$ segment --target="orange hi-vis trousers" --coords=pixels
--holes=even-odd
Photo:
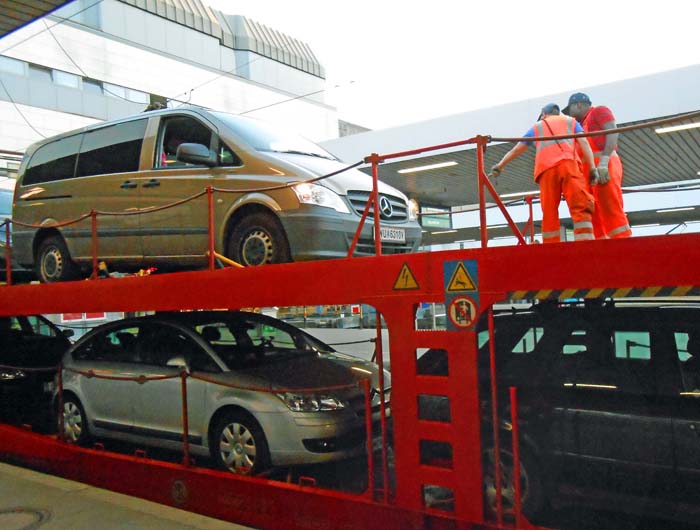
[[[603,185],[590,186],[589,188],[595,200],[595,210],[593,216],[594,235],[597,239],[630,237],[632,233],[630,225],[624,210],[622,189],[623,169],[621,161],[617,153],[613,151],[608,164],[608,170],[610,178],[609,182]],[[595,164],[599,162],[599,153],[595,153]]]
[[[590,240],[594,239],[592,216],[594,209],[594,199],[587,189],[587,183],[582,174],[580,164],[574,160],[563,160],[553,167],[542,172],[537,179],[540,190],[541,206],[543,215],[542,226],[542,235],[544,243],[560,242],[560,223],[558,211],[562,193],[564,194],[574,225],[574,240]]]

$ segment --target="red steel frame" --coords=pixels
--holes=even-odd
[[[443,262],[455,260],[477,260],[481,312],[505,298],[507,292],[550,289],[700,285],[700,235],[692,234],[544,245],[504,247],[277,265],[260,268],[230,269],[43,285],[18,285],[0,290],[0,314],[6,315],[84,311],[123,311],[363,303],[374,306],[387,322],[391,344],[392,400],[396,485],[395,496],[387,502],[304,486],[281,484],[258,478],[235,477],[218,472],[77,448],[51,439],[8,427],[0,427],[0,452],[71,478],[202,513],[263,528],[301,529],[338,526],[339,519],[346,529],[422,528],[426,525],[456,524],[458,528],[472,528],[484,524],[481,482],[481,421],[477,388],[476,339],[474,331],[415,331],[413,326],[416,304],[444,299]],[[445,348],[448,352],[450,377],[416,375],[416,348]],[[451,403],[452,423],[440,423],[417,419],[418,394],[448,395]],[[452,469],[434,467],[420,461],[419,441],[423,439],[447,442],[454,447]],[[422,489],[425,484],[450,488],[454,494],[454,514],[447,515],[424,506]],[[414,290],[392,289],[404,265],[409,267],[420,287]],[[188,491],[186,496],[170,494],[176,482],[178,491]]]

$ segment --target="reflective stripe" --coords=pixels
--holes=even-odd
[[[549,232],[542,232],[542,237],[545,238],[560,237],[560,231],[553,231]]]
[[[618,234],[623,233],[627,231],[631,231],[631,227],[627,224],[626,224],[610,231],[607,235],[608,237],[612,237]]]
[[[563,140],[545,140],[537,143],[537,148],[538,152],[542,148],[557,144],[562,145],[574,145],[574,139],[565,139]]]
[[[591,222],[586,222],[582,221],[580,222],[574,223],[573,228],[574,226],[574,230],[587,228],[589,229],[593,229],[593,223]]]
[[[600,157],[602,156],[604,151],[593,151],[594,158],[595,157]],[[616,150],[613,150],[609,156],[617,156],[617,154]]]
[[[591,233],[576,233],[575,231],[574,235],[574,239],[575,241],[586,240],[593,240],[595,236]]]

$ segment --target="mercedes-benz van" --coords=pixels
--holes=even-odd
[[[94,209],[98,214],[98,256],[113,270],[129,270],[152,266],[168,269],[204,266],[208,248],[208,199],[206,194],[172,208],[159,208],[198,194],[211,186],[219,190],[214,193],[215,250],[246,266],[346,256],[372,187],[371,178],[355,168],[314,183],[302,182],[340,170],[347,166],[314,143],[259,120],[193,106],[147,112],[124,119],[94,125],[40,141],[29,147],[20,168],[13,204],[13,220],[42,226],[40,229],[13,225],[13,251],[20,265],[33,267],[40,281],[49,282],[79,278],[91,261],[91,219],[58,228],[51,225],[78,218]],[[388,254],[413,252],[420,244],[421,229],[416,220],[417,205],[398,190],[380,182],[382,252]],[[374,254],[372,217],[362,230],[355,255]]]

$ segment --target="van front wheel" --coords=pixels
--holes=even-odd
[[[291,262],[291,257],[289,247],[283,228],[275,217],[267,213],[259,212],[247,216],[240,220],[234,227],[229,238],[227,246],[227,255],[233,260],[245,266],[255,266],[267,264]]]
[[[44,283],[48,283],[71,280],[79,277],[79,270],[76,264],[72,261],[66,245],[62,238],[54,235],[46,238],[39,244],[35,260],[35,267],[36,275],[40,282]]]

